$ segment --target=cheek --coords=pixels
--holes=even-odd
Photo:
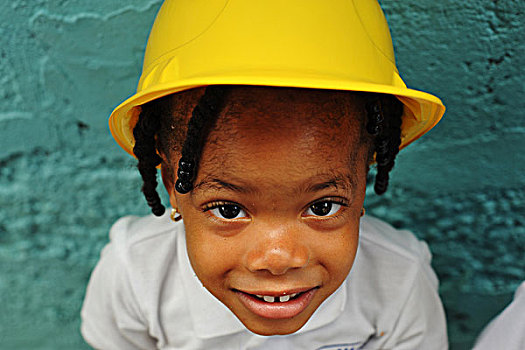
[[[328,283],[339,285],[347,276],[353,264],[358,246],[359,232],[359,225],[358,222],[355,224],[349,225],[336,233],[323,238],[323,245],[319,246],[319,258],[320,262],[325,268],[329,275],[330,282]]]
[[[238,253],[233,249],[234,245],[225,238],[202,229],[203,225],[195,224],[195,220],[186,220],[190,224],[186,224],[186,238],[188,255],[192,266],[197,276],[204,286],[209,287],[221,285],[227,273],[235,267]]]

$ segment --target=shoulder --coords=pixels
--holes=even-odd
[[[393,227],[389,224],[377,218],[369,216],[365,216],[361,221],[360,230],[360,238],[364,241],[366,245],[370,245],[408,259],[419,259],[430,260],[430,253],[425,242],[419,240],[412,232],[405,230],[399,230]]]
[[[126,216],[119,219],[114,223],[110,230],[110,238],[111,242],[124,247],[129,247],[165,235],[166,233],[173,232],[174,227],[177,226],[169,219],[169,215],[166,214],[160,217],[157,217],[152,214],[144,217],[132,216]]]
[[[365,216],[361,221],[360,228],[360,243],[358,257],[378,268],[390,270],[389,266],[403,267],[415,273],[418,269],[433,287],[437,288],[438,282],[437,278],[430,265],[432,256],[426,242],[417,238],[412,232],[405,230],[398,230],[380,219],[369,216]]]
[[[178,232],[183,233],[183,227],[182,223],[175,223],[169,219],[169,215],[167,214],[160,217],[149,215],[144,217],[132,216],[123,217],[116,221],[110,230],[110,244],[114,252],[125,262],[136,261],[140,261],[149,257],[158,255],[164,252],[174,252],[174,248],[177,242],[176,237]]]
[[[350,273],[347,285],[349,310],[352,315],[361,315],[359,325],[368,325],[368,328],[374,330],[375,335],[370,338],[370,347],[389,348],[405,344],[407,348],[445,349],[447,340],[444,313],[438,293],[438,280],[430,265],[431,255],[427,245],[409,231],[396,229],[390,225],[376,218],[366,216],[361,219],[359,246],[354,265]]]
[[[81,331],[86,340],[96,348],[110,349],[120,349],[153,348],[156,341],[163,339],[156,316],[159,295],[167,275],[177,278],[176,251],[176,233],[183,230],[181,226],[170,221],[168,216],[158,218],[153,216],[139,217],[130,216],[119,219],[110,229],[110,242],[104,247],[100,259],[91,275],[81,313],[82,321]]]
[[[176,223],[170,220],[168,213],[159,218],[151,215],[143,217],[129,216],[119,219],[112,227],[110,231],[110,242],[102,253],[102,258],[107,253],[115,263],[128,277],[137,295],[143,298],[154,298],[157,290],[161,288],[163,282],[167,275],[178,275],[178,256],[180,251],[177,237],[184,234],[184,227],[182,222]]]

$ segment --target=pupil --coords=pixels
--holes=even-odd
[[[320,216],[325,216],[330,212],[332,207],[332,203],[330,202],[319,202],[321,203],[316,203],[311,206],[311,209],[314,214]]]
[[[240,211],[240,207],[235,205],[224,205],[219,207],[219,211],[223,217],[228,219],[232,219],[238,216]]]

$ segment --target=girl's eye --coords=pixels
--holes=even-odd
[[[235,204],[219,204],[209,209],[211,213],[215,216],[219,218],[228,220],[247,217],[246,211],[239,206]]]
[[[332,201],[320,201],[322,202],[317,202],[313,204],[306,210],[305,215],[308,216],[332,216],[338,212],[341,208],[342,204],[336,203]]]

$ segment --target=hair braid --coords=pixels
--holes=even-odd
[[[181,151],[181,157],[178,164],[177,179],[175,188],[179,193],[184,194],[190,192],[193,188],[193,183],[197,174],[201,153],[208,134],[219,114],[223,106],[226,87],[222,86],[208,86],[193,111],[190,121],[188,122],[187,135]]]
[[[377,171],[374,188],[375,192],[380,195],[386,192],[389,182],[389,173],[394,166],[396,155],[398,154],[401,141],[401,118],[403,111],[403,104],[395,97],[386,95],[367,104],[368,122],[366,128],[369,133],[376,136],[374,142],[376,155]]]
[[[156,150],[156,134],[160,124],[159,116],[149,104],[143,106],[137,123],[133,130],[133,134],[135,139],[135,143],[133,151],[138,160],[138,169],[143,180],[142,191],[148,204],[151,208],[154,215],[159,216],[163,215],[166,208],[162,205],[161,200],[156,190],[157,184],[157,166],[161,163],[161,159]]]

